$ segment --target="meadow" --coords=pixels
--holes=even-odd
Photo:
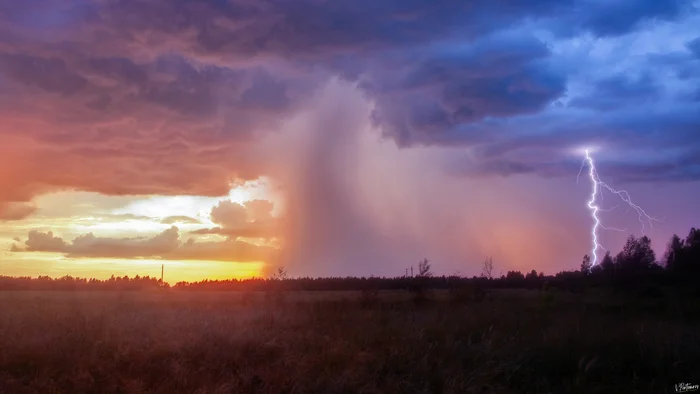
[[[159,291],[112,292],[68,291],[0,291],[0,393],[503,393],[673,393],[676,382],[700,383],[700,317],[697,299],[683,302],[666,297],[649,299],[530,290],[495,290],[478,299],[468,292],[432,291],[422,298],[405,291],[295,292],[188,292],[166,289]]]

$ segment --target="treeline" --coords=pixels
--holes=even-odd
[[[163,287],[160,279],[147,276],[143,277],[137,276],[133,278],[114,276],[106,280],[77,278],[70,276],[66,276],[59,278],[53,278],[46,276],[40,276],[36,278],[26,277],[18,277],[0,276],[0,290],[22,290],[45,291],[97,290],[116,291],[133,291],[151,289],[158,289]]]
[[[664,286],[680,287],[700,291],[700,230],[692,228],[687,237],[683,239],[676,235],[672,237],[660,261],[651,246],[651,240],[645,236],[638,238],[630,236],[620,252],[614,256],[608,251],[597,264],[592,265],[591,257],[585,254],[579,270],[561,272],[555,275],[544,275],[533,270],[525,274],[519,271],[510,271],[499,277],[492,277],[493,263],[490,258],[484,262],[482,275],[469,278],[460,276],[433,276],[427,258],[418,263],[418,275],[394,277],[364,277],[288,278],[284,270],[280,269],[270,278],[262,278],[219,280],[206,280],[198,282],[178,282],[173,287],[153,277],[112,277],[106,280],[76,278],[68,276],[56,279],[45,276],[36,278],[0,276],[0,290],[106,290],[111,291],[161,289],[168,289],[188,291],[328,291],[453,289],[463,287],[477,287],[483,289],[515,288],[546,289],[556,288],[573,292],[579,292],[592,287],[610,288],[616,291]]]
[[[700,289],[700,230],[692,228],[686,238],[682,239],[674,234],[666,247],[665,252],[660,262],[651,246],[651,240],[645,236],[638,238],[630,236],[620,252],[614,257],[608,252],[604,255],[600,264],[591,267],[589,257],[585,255],[578,273],[586,278],[585,284],[596,286],[610,286],[621,289],[650,285],[673,286]]]
[[[0,276],[0,290],[32,290],[36,291],[83,290],[130,291],[166,288],[175,290],[192,291],[342,291],[367,290],[405,290],[414,288],[419,284],[421,288],[432,289],[449,289],[474,284],[487,288],[538,288],[546,281],[556,281],[557,276],[545,276],[544,274],[523,276],[520,272],[510,272],[502,277],[490,279],[482,277],[434,276],[394,277],[335,277],[315,278],[309,277],[278,279],[266,278],[233,279],[225,280],[205,280],[197,282],[179,282],[172,286],[167,283],[163,284],[159,279],[144,277],[115,277],[106,280],[78,278],[67,276],[55,279],[43,276],[38,278]]]

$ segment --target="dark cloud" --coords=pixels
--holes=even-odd
[[[388,60],[379,71],[362,84],[363,88],[371,92],[378,105],[373,118],[390,135],[403,145],[419,142],[439,143],[441,137],[487,117],[505,117],[538,111],[565,92],[566,77],[561,72],[550,68],[546,62],[549,52],[545,44],[533,37],[523,37],[510,32],[487,37],[463,48],[458,46],[438,48],[418,59],[405,58]]]
[[[411,46],[447,37],[467,38],[490,32],[528,17],[552,15],[565,10],[570,1],[536,0],[500,3],[481,1],[476,2],[413,0],[405,1],[391,0],[380,3],[365,1],[322,2],[307,0],[293,2],[263,1],[254,3],[241,0],[221,4],[213,1],[197,2],[180,2],[177,7],[166,1],[154,1],[147,4],[111,3],[100,14],[102,24],[109,26],[119,26],[126,31],[148,31],[159,38],[168,37],[172,41],[176,38],[188,49],[201,54],[212,53],[233,53],[247,57],[273,53],[288,57],[317,58],[333,54]]]
[[[283,110],[289,106],[289,99],[286,94],[286,87],[284,82],[272,76],[263,70],[256,70],[253,75],[251,85],[241,94],[240,103],[242,108],[257,108],[266,107],[275,110]]]
[[[656,20],[674,20],[693,7],[693,0],[670,0],[666,1],[646,0],[621,0],[609,2],[589,1],[581,2],[580,6],[576,7],[568,22],[602,36],[610,36],[624,34],[638,27],[641,22]]]
[[[524,29],[527,24],[558,37],[571,37],[585,31],[607,38],[627,34],[654,20],[673,21],[692,11],[688,1],[619,1],[608,3],[583,0],[470,1],[443,0],[335,1],[152,1],[146,2],[67,0],[28,2],[0,1],[0,138],[0,202],[27,201],[36,194],[59,189],[89,190],[109,194],[171,194],[226,195],[231,178],[257,179],[264,158],[251,154],[251,146],[304,107],[317,88],[332,76],[340,76],[356,83],[375,107],[373,121],[402,147],[420,144],[477,146],[496,151],[520,139],[513,122],[548,111],[554,103],[567,97],[574,65],[555,61],[551,46]],[[618,114],[616,109],[655,104],[664,95],[659,87],[666,68],[642,77],[623,76],[595,78],[594,95],[572,99],[571,105],[591,111],[584,123],[601,123],[598,131],[567,123],[550,124],[545,115],[528,126],[549,135],[550,141],[587,142],[583,137],[569,137],[575,132],[589,139],[618,139],[617,133],[648,133],[659,114],[639,108],[640,115]],[[697,83],[697,39],[673,69],[691,85]],[[671,140],[697,129],[692,108],[662,127]],[[500,164],[474,164],[486,173],[522,172],[531,165],[518,165],[515,158],[503,156]],[[685,94],[686,100],[696,100],[696,90]],[[540,145],[538,135],[526,144]]]
[[[74,188],[110,194],[171,194],[226,195],[231,178],[253,179],[260,175],[253,165],[260,160],[247,154],[247,140],[253,139],[258,128],[273,129],[297,103],[275,97],[275,89],[286,89],[283,81],[274,79],[259,68],[236,70],[209,65],[195,67],[190,61],[171,56],[160,57],[149,63],[138,63],[122,57],[97,58],[85,56],[69,61],[25,55],[2,55],[6,61],[0,63],[0,72],[9,87],[0,92],[0,107],[5,123],[0,135],[4,146],[0,156],[8,173],[0,175],[3,188],[0,192],[0,201],[27,200],[34,194],[57,188]],[[69,73],[68,63],[74,68]],[[266,105],[265,98],[273,100]]]
[[[447,172],[459,176],[491,176],[495,175],[502,176],[506,176],[533,173],[535,170],[535,166],[524,163],[506,160],[494,161],[467,162],[465,166],[464,160],[458,160],[447,167]]]
[[[137,87],[144,87],[148,84],[149,76],[146,67],[135,64],[131,59],[122,57],[94,57],[87,59],[87,65],[90,71],[98,74],[103,77],[112,79],[120,83],[128,85],[133,85]]]
[[[53,57],[49,58],[45,58],[28,55],[18,54],[0,54],[0,72],[2,72],[9,78],[11,78],[27,86],[33,87],[37,87],[51,93],[57,93],[65,96],[74,94],[84,88],[87,84],[86,79],[68,68],[63,59]]]
[[[700,37],[699,37],[692,40],[687,43],[687,47],[696,58],[700,58]]]
[[[700,157],[700,147],[697,143],[697,131],[700,126],[700,113],[695,103],[676,104],[673,108],[653,108],[653,102],[646,106],[634,106],[602,116],[594,117],[566,112],[558,116],[545,117],[540,115],[521,117],[515,122],[500,121],[498,136],[473,147],[471,156],[446,157],[444,162],[445,168],[450,174],[478,177],[497,175],[533,174],[545,177],[566,177],[577,172],[582,161],[582,148],[601,148],[596,160],[607,176],[614,176],[618,182],[681,182],[697,180]]]
[[[691,49],[693,41],[685,44],[689,51],[679,51],[663,54],[654,54],[649,56],[649,68],[658,69],[666,69],[676,76],[680,79],[695,84],[698,82],[694,79],[700,78],[700,56],[695,56]]]
[[[495,176],[508,176],[526,174],[531,174],[547,178],[576,177],[584,160],[568,156],[551,157],[554,155],[544,155],[541,159],[529,159],[514,160],[501,158],[474,162],[463,159],[448,160],[446,167],[447,172],[457,176],[482,177]],[[700,161],[696,151],[686,153],[674,160],[646,159],[637,159],[633,161],[610,158],[595,161],[600,172],[606,176],[613,176],[616,183],[652,182],[659,183],[696,181],[700,175]]]
[[[632,76],[620,74],[604,78],[597,81],[593,84],[591,93],[586,96],[576,98],[570,102],[569,106],[588,108],[604,111],[613,110],[621,106],[638,105],[653,101],[659,97],[662,91],[661,87],[656,79],[648,73],[644,73],[643,75],[634,77]]]

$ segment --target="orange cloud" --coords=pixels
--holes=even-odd
[[[0,221],[9,221],[20,220],[25,218],[33,214],[38,209],[35,205],[27,203],[3,202],[0,199]]]
[[[188,224],[200,224],[201,222],[197,219],[186,216],[168,216],[170,217],[163,218],[160,223],[167,224],[185,223]]]
[[[241,204],[226,200],[221,202],[212,209],[211,214],[211,220],[220,226],[216,227],[196,230],[191,232],[193,234],[213,234],[225,236],[234,239],[241,237],[246,238],[262,238],[269,239],[278,236],[280,231],[281,219],[272,217],[271,213],[274,205],[269,201],[265,200],[252,200]]]
[[[250,153],[250,147],[302,103],[279,103],[288,93],[285,83],[259,68],[237,70],[212,66],[201,68],[178,56],[165,56],[146,62],[116,57],[93,57],[89,52],[51,55],[3,53],[0,47],[0,84],[4,94],[0,96],[0,115],[3,120],[0,130],[0,203],[30,201],[34,196],[52,191],[71,189],[113,195],[178,195],[225,196],[230,189],[230,181],[256,179],[261,175],[259,158]]]
[[[243,205],[226,200],[221,202],[212,209],[211,214],[211,218],[213,222],[220,224],[225,227],[238,227],[248,222],[248,213],[246,209]]]
[[[194,234],[203,235],[212,234],[225,236],[233,239],[241,237],[246,238],[262,238],[269,239],[277,236],[279,231],[277,228],[280,223],[276,220],[271,220],[269,221],[262,221],[248,222],[243,225],[231,228],[223,227],[217,227],[195,230],[190,233]]]
[[[34,230],[29,232],[28,237],[23,246],[13,245],[10,252],[50,252],[61,253],[70,258],[159,258],[169,260],[208,260],[246,262],[253,261],[268,261],[277,251],[271,247],[254,245],[241,241],[231,240],[220,242],[197,242],[191,239],[185,242],[181,242],[178,228],[174,226],[152,237],[113,238],[103,237],[97,237],[91,233],[79,236],[69,242],[49,231],[45,233]]]
[[[267,200],[250,200],[252,201],[247,201],[243,204],[247,209],[250,218],[254,221],[268,220],[272,217],[273,203]]]
[[[267,262],[273,261],[279,250],[272,247],[256,245],[246,242],[232,239],[220,242],[196,242],[190,239],[178,248],[162,256],[162,258],[172,260],[200,260],[223,261],[250,262],[260,261]]]

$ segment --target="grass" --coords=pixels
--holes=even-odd
[[[700,322],[693,304],[682,306],[662,300],[609,300],[601,297],[559,294],[544,297],[538,292],[497,292],[476,302],[447,292],[431,293],[427,301],[416,303],[404,292],[259,293],[165,291],[152,293],[0,292],[0,393],[471,393],[672,393],[676,382],[700,383]]]

